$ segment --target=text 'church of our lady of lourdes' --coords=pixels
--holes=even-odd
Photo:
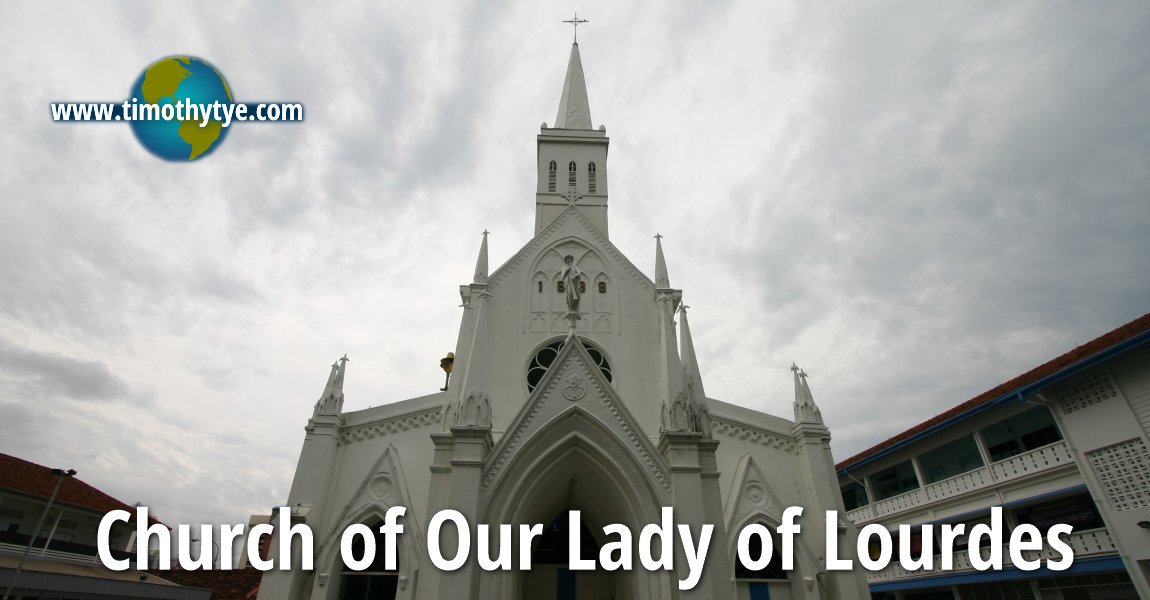
[[[572,46],[556,122],[539,133],[535,235],[502,266],[489,272],[485,235],[471,283],[459,287],[464,307],[451,380],[443,392],[353,412],[342,412],[346,360],[336,364],[310,419],[287,504],[315,534],[314,570],[267,571],[258,596],[262,600],[393,598],[406,599],[800,599],[869,597],[862,572],[825,570],[825,510],[844,511],[826,429],[803,372],[794,369],[794,420],[768,415],[706,397],[680,290],[672,287],[658,239],[653,279],[619,252],[608,236],[608,140],[604,126],[593,129],[578,44]],[[597,557],[606,524],[625,524],[637,540],[644,525],[660,522],[661,507],[674,507],[674,523],[689,525],[696,541],[704,523],[715,527],[701,580],[691,591],[677,589],[689,570],[680,544],[675,545],[674,570],[648,571],[636,559],[632,570],[568,571],[568,510],[581,510],[583,552]],[[430,517],[447,508],[459,511],[472,524],[544,524],[544,533],[533,541],[531,570],[485,571],[477,565],[474,533],[470,560],[457,571],[442,571],[430,563],[426,535]],[[350,571],[340,559],[340,534],[352,524],[377,525],[390,506],[407,506],[395,570],[384,570],[382,559],[365,571]],[[773,563],[754,572],[737,563],[736,535],[745,526],[759,522],[774,533],[789,506],[804,507],[792,571],[781,570],[777,537]],[[857,532],[841,519],[834,532],[840,548],[853,550]],[[443,556],[454,556],[453,541],[445,536]]]

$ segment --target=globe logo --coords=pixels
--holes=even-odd
[[[181,104],[210,105],[217,102],[223,105],[234,104],[234,99],[230,87],[223,76],[214,66],[199,58],[188,56],[169,56],[153,62],[141,74],[131,88],[132,109],[139,113],[151,108],[156,115],[166,112],[165,118],[131,119],[131,128],[139,142],[154,155],[170,161],[193,161],[208,155],[223,143],[229,129],[219,120],[206,116],[184,115],[191,118],[166,118],[178,114],[175,109]]]

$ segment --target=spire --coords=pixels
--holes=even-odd
[[[681,303],[679,308],[680,322],[680,355],[683,366],[684,385],[691,403],[695,411],[699,429],[706,440],[711,438],[709,411],[707,401],[695,352],[691,333],[687,317],[687,305]]]
[[[589,109],[587,89],[580,57],[578,44],[574,43],[572,48],[554,128],[563,129],[578,129],[589,130],[593,129]]]
[[[796,365],[792,364],[791,369],[794,376],[795,394],[794,411],[796,423],[812,423],[823,424],[821,412],[815,403],[807,379],[808,375]]]
[[[473,283],[478,284],[486,284],[488,280],[488,247],[487,238],[489,233],[486,229],[482,233],[483,237],[477,261],[473,278]]]
[[[341,412],[344,398],[343,391],[343,386],[346,364],[349,360],[346,355],[331,365],[331,371],[323,392],[320,398],[314,407],[313,416],[324,414],[337,414]]]
[[[685,384],[693,399],[700,403],[705,402],[705,394],[702,383],[700,371],[693,345],[693,341],[687,317],[687,305],[681,304],[679,309],[680,321],[680,354],[683,365]]]
[[[655,278],[655,285],[656,289],[670,289],[668,271],[661,244],[662,235],[657,233],[655,237],[656,241],[656,255]]]
[[[442,427],[447,430],[454,426],[491,427],[491,411],[487,393],[487,352],[491,352],[486,341],[488,333],[487,300],[490,296],[485,285],[479,288],[473,283],[471,307],[470,339],[465,339],[461,330],[460,343],[466,343],[467,347],[458,347],[456,353],[457,367],[461,354],[463,358],[462,373],[458,368],[449,382]],[[486,243],[484,243],[481,257],[486,258]]]

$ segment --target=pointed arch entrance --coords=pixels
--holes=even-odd
[[[660,508],[669,501],[635,454],[637,449],[622,440],[595,416],[577,406],[572,406],[542,427],[520,447],[491,489],[484,513],[487,523],[535,523],[552,524],[556,516],[579,509],[581,521],[599,547],[607,540],[602,533],[605,525],[619,523],[628,527],[636,536],[644,525],[658,521]],[[672,573],[647,571],[640,568],[629,571],[566,573],[554,568],[551,578],[523,572],[489,573],[485,580],[483,598],[547,600],[673,598],[676,590]]]

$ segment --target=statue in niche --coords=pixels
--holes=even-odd
[[[574,263],[574,257],[569,254],[564,257],[565,265],[561,273],[561,277],[564,283],[568,313],[568,318],[579,319],[580,289],[580,285],[582,274],[578,267]]]

